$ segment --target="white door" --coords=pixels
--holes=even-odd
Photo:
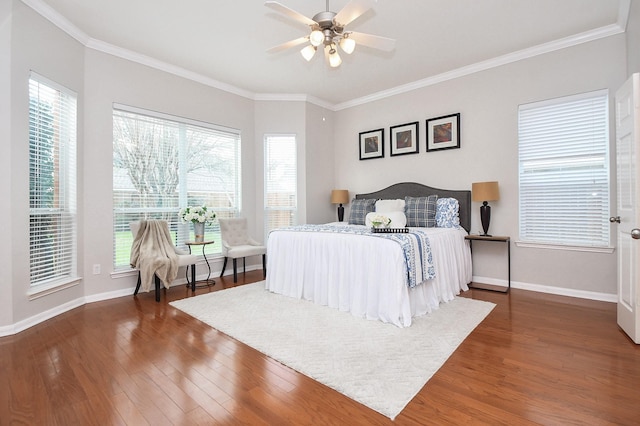
[[[640,199],[638,193],[640,178],[640,169],[638,165],[640,152],[640,133],[639,129],[640,121],[640,74],[636,72],[616,93],[615,101],[616,111],[617,186],[617,217],[611,218],[612,222],[620,221],[617,225],[618,255],[618,281],[617,322],[636,344],[640,343],[640,272],[638,268],[640,264],[640,209],[636,206]]]

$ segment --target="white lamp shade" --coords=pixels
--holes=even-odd
[[[310,43],[314,46],[318,47],[317,46],[321,45],[324,41],[324,35],[321,31],[317,30],[313,30],[315,31],[312,31],[309,37]]]
[[[342,61],[339,55],[335,49],[333,49],[333,53],[329,53],[329,62],[330,66],[335,68],[336,67],[340,66],[340,65]]]
[[[345,53],[350,54],[354,51],[355,47],[356,44],[354,40],[350,38],[342,38],[339,43],[341,48]]]
[[[301,55],[303,56],[305,60],[310,61],[316,53],[316,49],[317,48],[312,45],[308,45],[300,51]]]

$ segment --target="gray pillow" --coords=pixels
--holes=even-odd
[[[407,218],[407,227],[436,227],[437,198],[438,199],[437,195],[431,195],[427,197],[405,197],[405,214]]]
[[[351,201],[350,212],[348,223],[351,225],[365,225],[365,218],[367,214],[375,210],[375,205],[376,199],[355,199]]]

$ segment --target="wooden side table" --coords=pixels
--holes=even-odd
[[[468,235],[464,238],[469,241],[471,247],[474,241],[501,242],[506,243],[507,247],[507,255],[508,277],[508,285],[505,291],[495,289],[482,287],[478,287],[477,285],[469,286],[470,288],[482,290],[491,291],[502,293],[508,293],[510,289],[511,284],[510,277],[510,236],[492,236],[472,235]]]
[[[206,281],[205,279],[205,284],[200,286],[195,286],[200,288],[215,285],[215,280],[210,279],[211,273],[211,268],[209,262],[205,253],[205,249],[206,245],[212,244],[216,241],[212,240],[207,241],[197,242],[192,241],[184,242],[189,248],[189,252],[192,253],[192,246],[202,246],[202,254],[208,268],[208,273]]]

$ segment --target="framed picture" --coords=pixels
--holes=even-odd
[[[418,122],[414,122],[391,127],[390,132],[391,148],[390,153],[391,156],[418,153]]]
[[[449,149],[460,148],[460,113],[429,119],[426,120],[427,142],[427,152],[445,149]]]
[[[384,129],[373,130],[359,133],[360,160],[379,158],[384,157]]]

